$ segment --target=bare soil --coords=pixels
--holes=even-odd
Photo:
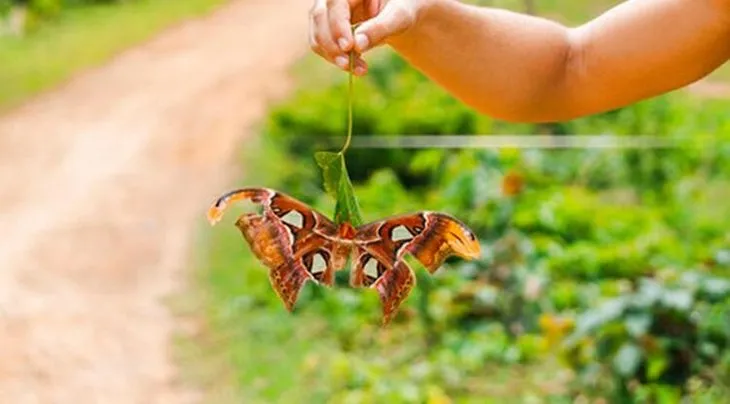
[[[252,135],[251,125],[261,118],[268,103],[290,88],[287,68],[307,51],[307,1],[297,0],[236,0],[205,18],[184,23],[96,69],[81,74],[64,85],[0,117],[0,377],[0,403],[172,403],[192,401],[197,396],[183,388],[171,358],[171,336],[176,320],[165,306],[162,298],[184,290],[192,237],[212,199],[224,188],[234,173],[236,150]]]

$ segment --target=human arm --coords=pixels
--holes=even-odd
[[[542,18],[491,8],[472,6],[453,0],[389,0],[373,18],[366,20],[355,32],[371,37],[381,39],[418,69],[464,102],[491,116],[507,120],[530,122],[560,121],[616,108],[676,89],[705,76],[730,58],[730,0],[636,0],[625,2],[582,26],[570,28]],[[359,53],[370,49],[356,46]],[[396,35],[385,35],[389,30]]]

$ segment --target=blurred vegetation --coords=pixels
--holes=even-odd
[[[227,0],[31,0],[26,2],[25,19],[20,33],[12,34],[7,30],[0,29],[0,110],[13,106],[29,97],[64,81],[79,71],[105,61],[122,50],[140,42],[172,24],[193,16],[204,15]],[[14,0],[0,0],[0,28],[7,25],[13,4],[18,2]]]
[[[356,80],[355,136],[411,134],[569,134],[654,135],[672,141],[675,147],[658,149],[502,150],[396,150],[349,149],[348,164],[365,221],[417,210],[439,210],[456,215],[475,229],[483,243],[484,255],[478,262],[451,260],[433,277],[418,273],[418,285],[389,329],[379,329],[380,305],[373,291],[349,289],[346,270],[338,276],[338,287],[330,290],[310,284],[304,290],[293,316],[287,313],[269,286],[265,268],[256,261],[233,225],[206,232],[199,282],[207,294],[209,336],[196,342],[199,350],[217,349],[235,384],[234,402],[330,402],[335,403],[634,402],[677,403],[682,397],[693,402],[721,403],[730,390],[730,206],[723,202],[730,197],[730,122],[726,118],[730,102],[691,99],[675,93],[618,110],[559,124],[521,125],[491,120],[460,104],[390,52],[380,52],[366,78]],[[343,140],[346,126],[345,80],[305,87],[273,109],[262,126],[263,139],[247,145],[247,167],[255,167],[238,184],[270,186],[291,194],[331,216],[335,201],[324,192],[313,152],[341,146],[327,141],[331,135]]]
[[[246,206],[233,207],[222,227],[200,231],[200,270],[195,273],[206,310],[199,333],[178,352],[192,378],[206,385],[210,402],[415,403],[722,403],[730,393],[730,205],[723,202],[730,197],[730,101],[691,99],[678,92],[610,112],[563,123],[536,125],[506,123],[479,115],[444,92],[385,49],[370,57],[371,70],[366,78],[356,80],[355,136],[421,134],[446,136],[454,134],[656,135],[675,146],[657,149],[518,150],[350,149],[346,158],[364,221],[423,209],[446,211],[468,223],[478,234],[485,254],[475,263],[451,259],[433,276],[418,272],[418,285],[390,327],[379,328],[380,306],[375,291],[348,288],[348,270],[338,275],[336,289],[307,284],[292,316],[286,311],[271,289],[265,268],[254,258],[232,221]],[[244,173],[235,186],[269,186],[295,196],[331,216],[336,202],[322,187],[322,176],[313,156],[319,150],[338,150],[346,132],[346,84],[344,75],[333,80],[305,63],[300,91],[273,108],[260,129],[263,136],[244,145]],[[565,21],[580,21],[617,2],[535,1],[538,11]],[[520,10],[526,1],[481,1]]]
[[[473,263],[452,259],[432,277],[418,272],[418,285],[391,327],[380,329],[380,305],[374,291],[349,289],[345,270],[333,290],[307,284],[293,316],[286,312],[270,287],[266,273],[232,225],[201,232],[202,261],[197,275],[206,308],[204,333],[184,342],[197,367],[188,368],[220,400],[251,403],[292,402],[373,403],[597,402],[724,403],[730,393],[730,208],[730,130],[729,101],[698,101],[674,94],[599,115],[558,124],[522,125],[492,120],[465,107],[389,52],[380,52],[367,78],[356,80],[355,136],[414,134],[568,134],[657,135],[673,141],[678,147],[661,149],[512,150],[349,150],[348,165],[365,221],[416,210],[441,210],[455,215],[475,229],[483,243],[484,257]],[[8,107],[57,83],[180,20],[207,12],[225,0],[0,0],[2,28],[19,3],[25,3],[21,32],[0,34],[0,108]],[[337,147],[326,140],[345,134],[345,80],[317,80],[274,108],[261,128],[264,137],[246,145],[245,164],[249,169],[240,184],[276,187],[331,215],[336,202],[324,191],[314,152]],[[520,10],[530,7],[541,14],[575,26],[619,1],[544,0],[480,0],[484,4]],[[728,78],[727,66],[712,76]]]

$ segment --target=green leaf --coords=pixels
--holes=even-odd
[[[652,318],[650,313],[638,313],[627,315],[624,323],[627,330],[631,336],[636,337],[640,337],[646,334],[650,327],[652,322]]]
[[[662,296],[662,303],[667,307],[679,311],[685,312],[690,310],[694,302],[694,298],[692,294],[688,291],[684,290],[665,290]]]
[[[640,282],[640,288],[633,298],[632,303],[635,307],[643,309],[648,309],[658,302],[662,298],[663,288],[657,281],[648,279],[642,279]]]
[[[339,153],[325,152],[319,152],[315,154],[316,163],[322,168],[325,191],[333,197],[336,201],[334,220],[336,224],[347,222],[356,227],[363,224],[362,216],[346,166],[345,160],[343,155]]]
[[[704,292],[711,296],[713,298],[723,298],[730,295],[730,281],[724,279],[716,278],[707,278],[704,282],[703,286]]]
[[[322,170],[325,191],[331,196],[336,199],[338,194],[340,179],[342,176],[342,170],[343,162],[339,161],[343,159],[342,154],[330,152],[317,152],[314,156],[317,163]]]
[[[363,221],[359,205],[355,196],[353,187],[345,166],[344,157],[342,159],[342,173],[339,185],[337,201],[335,209],[335,222],[339,224],[344,222],[348,222],[355,227],[362,225]]]
[[[622,298],[615,298],[604,303],[600,306],[586,312],[579,317],[576,323],[576,332],[584,335],[617,319],[623,314],[626,304],[626,300]]]
[[[440,166],[445,157],[444,151],[439,149],[429,150],[420,151],[410,160],[409,168],[414,174],[429,173],[439,169]]]
[[[658,379],[667,368],[669,364],[668,360],[662,351],[662,353],[649,356],[647,363],[647,376],[648,380],[653,381]]]
[[[641,349],[636,345],[632,343],[624,343],[614,357],[613,364],[614,368],[618,374],[625,378],[633,377],[640,364],[642,355]]]
[[[664,404],[675,403],[681,402],[682,395],[678,387],[666,385],[658,385],[655,387],[656,395],[656,402],[660,404]]]

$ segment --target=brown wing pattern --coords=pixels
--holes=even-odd
[[[415,278],[410,267],[404,260],[406,254],[412,254],[430,273],[434,273],[449,256],[456,255],[466,259],[474,259],[480,255],[480,245],[470,230],[458,220],[446,214],[431,212],[422,212],[394,217],[364,225],[358,228],[354,241],[358,248],[351,282],[353,286],[375,287],[378,291],[383,304],[384,320],[387,324],[409,293],[415,283]]]
[[[274,221],[281,223],[282,230],[288,232],[292,235],[292,255],[295,262],[300,264],[306,268],[312,280],[329,286],[333,284],[335,271],[343,269],[349,252],[349,246],[334,241],[337,235],[337,227],[326,217],[300,201],[280,193],[275,193],[271,199],[270,208],[271,212],[275,217]]]
[[[289,235],[281,232],[272,222],[257,214],[250,213],[242,215],[235,223],[250,246],[253,253],[262,263],[270,269],[269,278],[275,291],[289,311],[293,310],[300,290],[309,278],[306,268],[292,258]]]
[[[427,225],[426,215],[422,213],[395,217],[363,225],[356,230],[355,243],[382,261],[393,263],[400,259],[400,253],[405,246],[414,241],[417,236],[423,233]]]
[[[448,257],[455,255],[469,260],[480,256],[480,245],[473,233],[460,221],[444,213],[423,212],[393,217],[364,225],[355,229],[345,223],[339,228],[325,216],[292,197],[267,188],[244,188],[222,195],[209,209],[208,218],[212,225],[217,223],[230,203],[240,200],[249,200],[264,207],[262,214],[248,213],[238,218],[236,224],[255,255],[269,270],[269,276],[274,289],[288,310],[293,309],[300,291],[307,280],[332,286],[335,272],[344,267],[348,256],[352,254],[353,267],[350,282],[353,287],[369,287],[377,290],[383,307],[383,324],[389,323],[414,286],[416,277],[404,259],[407,254],[413,255],[430,273],[434,273]]]
[[[351,286],[356,287],[367,287],[376,289],[382,305],[383,317],[382,324],[387,325],[393,318],[401,304],[410,293],[415,284],[415,278],[410,267],[402,260],[396,263],[380,260],[362,248],[356,248],[353,257],[353,270],[351,274]]]
[[[403,301],[408,297],[415,284],[415,277],[411,269],[405,262],[401,260],[396,263],[394,267],[384,273],[378,281],[374,285],[379,294],[382,305],[383,315],[382,324],[385,325],[389,324],[393,317],[394,317]]]
[[[465,225],[457,219],[447,214],[434,212],[428,212],[424,214],[426,221],[426,225],[421,233],[414,237],[413,241],[404,246],[400,253],[402,258],[405,253],[410,253],[424,265],[430,273],[434,273],[449,256],[457,256],[467,260],[477,259],[481,253],[481,247],[473,232]]]
[[[449,256],[455,255],[467,259],[476,259],[480,254],[480,246],[475,236],[465,225],[456,219],[446,214],[434,212],[421,212],[413,214],[395,217],[364,225],[357,229],[355,240],[356,245],[360,246],[371,254],[386,262],[395,262],[400,260],[408,253],[412,254],[418,260],[432,273],[436,271]]]
[[[351,272],[350,281],[351,286],[356,287],[370,287],[378,281],[386,271],[393,267],[378,259],[363,249],[356,247],[353,251],[352,261],[353,263],[353,268]]]
[[[255,255],[269,270],[269,275],[272,286],[288,310],[292,311],[302,286],[309,280],[331,286],[334,279],[334,272],[344,267],[349,251],[349,246],[343,246],[331,240],[337,233],[337,227],[323,215],[297,200],[288,196],[266,188],[246,188],[227,193],[219,198],[208,211],[208,218],[212,225],[220,221],[227,206],[234,201],[249,200],[263,206],[262,214],[246,213],[237,220],[236,224]]]

